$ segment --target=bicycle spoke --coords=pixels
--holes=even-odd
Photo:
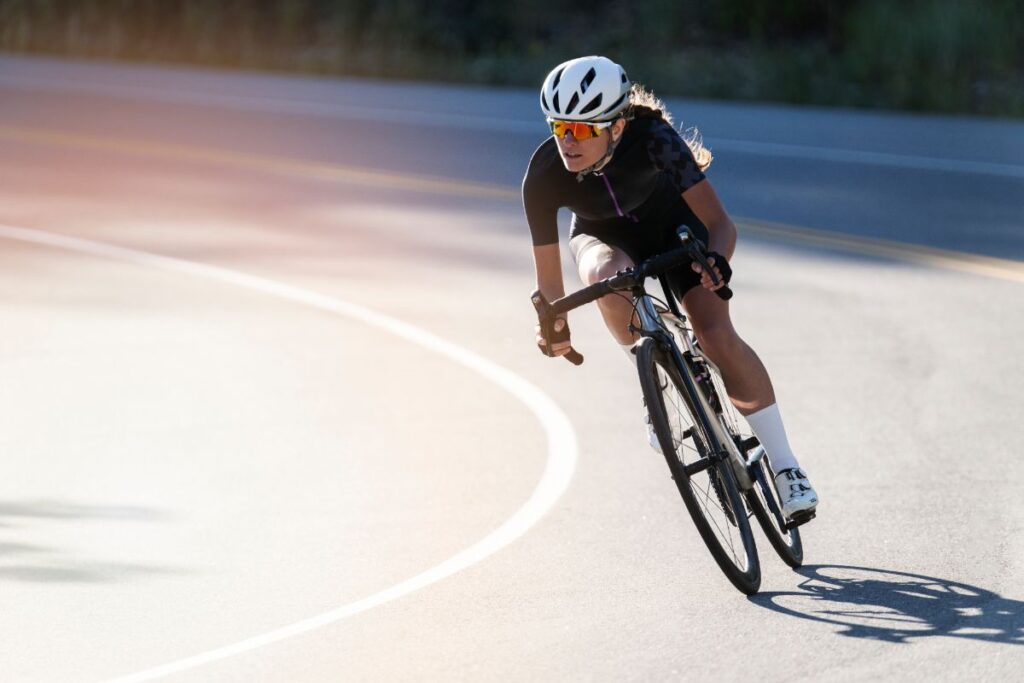
[[[738,536],[734,521],[736,512],[727,509],[713,478],[714,467],[704,472],[689,478],[689,485],[713,531],[736,565],[745,569],[748,563],[743,547],[742,541]],[[657,376],[672,433],[674,450],[679,461],[685,465],[707,456],[701,453],[695,444],[688,443],[695,438],[692,434],[689,440],[682,438],[682,434],[693,427],[692,419],[689,408],[675,384],[661,368],[657,367]]]
[[[731,525],[727,525],[724,531],[714,515],[706,515],[706,518],[715,526],[718,536],[723,539],[728,546],[734,560],[739,567],[741,560],[744,567],[746,563],[745,556],[741,558],[737,555],[734,536],[731,529]],[[705,496],[705,501],[713,503],[709,497]],[[706,511],[708,509],[706,505],[702,505]]]

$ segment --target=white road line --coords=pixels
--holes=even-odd
[[[69,92],[106,95],[148,101],[235,109],[239,110],[307,115],[347,120],[402,123],[494,132],[535,133],[540,138],[548,133],[542,121],[476,115],[454,112],[372,107],[336,102],[285,98],[262,95],[241,95],[199,90],[161,89],[147,86],[51,79],[1,74],[0,84],[39,92]],[[790,158],[958,173],[971,173],[1024,179],[1024,165],[976,160],[866,151],[840,148],[722,138],[707,136],[705,140],[710,148],[764,156]]]
[[[566,490],[572,478],[577,458],[577,439],[569,419],[553,400],[537,387],[521,377],[477,354],[403,321],[330,296],[264,278],[222,268],[93,241],[27,228],[0,224],[0,237],[54,247],[207,279],[251,290],[355,319],[440,354],[487,378],[523,402],[539,420],[547,435],[548,456],[542,477],[529,499],[503,524],[481,540],[445,561],[396,585],[357,601],[292,624],[234,643],[108,681],[112,683],[133,683],[152,680],[227,658],[335,623],[397,599],[435,583],[487,558],[522,536],[546,514]]]

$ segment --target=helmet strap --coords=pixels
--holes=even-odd
[[[590,166],[578,172],[576,176],[577,182],[582,182],[585,176],[592,173],[597,174],[604,168],[611,159],[618,144],[623,135],[619,135],[619,139],[615,139],[609,127],[608,134],[611,139],[606,152],[599,160]]]

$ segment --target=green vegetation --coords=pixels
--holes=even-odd
[[[505,3],[435,0],[0,0],[0,50],[350,75],[538,86],[547,70],[559,61],[584,54],[605,54],[622,63],[630,74],[662,94],[1017,116],[1024,116],[1024,3],[1019,0],[774,0],[650,0],[638,4],[613,1],[520,0]]]

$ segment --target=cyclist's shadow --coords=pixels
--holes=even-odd
[[[894,642],[907,642],[915,638],[942,636],[1024,645],[1024,602],[1003,597],[991,591],[963,583],[903,572],[842,565],[809,565],[797,570],[805,579],[795,592],[762,593],[749,598],[755,604],[790,616],[842,626],[841,635]]]

